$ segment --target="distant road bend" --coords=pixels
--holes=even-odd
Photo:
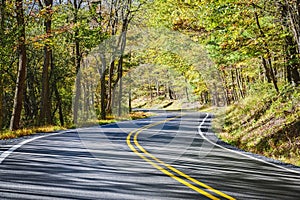
[[[229,149],[225,146],[220,145],[211,130],[211,114],[195,112],[169,112],[157,111],[157,116],[146,119],[122,122],[102,126],[98,126],[49,134],[41,134],[27,138],[8,141],[2,141],[0,151],[0,199],[261,199],[265,200],[282,199],[300,199],[300,168],[280,165],[265,158],[235,150]]]

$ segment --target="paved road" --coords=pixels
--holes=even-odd
[[[210,129],[211,117],[204,113],[189,112],[181,113],[169,112],[147,119],[124,122],[98,127],[85,128],[52,134],[42,135],[1,145],[0,168],[0,199],[264,199],[300,199],[300,172],[298,168],[284,167],[242,152],[228,149],[216,142],[216,138]]]

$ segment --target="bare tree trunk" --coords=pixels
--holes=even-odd
[[[168,86],[168,90],[169,98],[170,100],[174,100],[175,98],[174,92],[173,91],[170,86]]]
[[[148,88],[149,90],[150,100],[152,103],[153,97],[152,87],[151,84],[152,84],[150,79],[148,77]]]
[[[300,78],[298,70],[299,64],[300,63],[294,61],[297,59],[297,50],[294,42],[291,36],[287,36],[286,39],[286,44],[287,48],[286,57],[287,63],[286,67],[287,79],[289,83],[295,82],[295,85],[299,85],[300,83]]]
[[[275,74],[275,70],[274,69],[270,58],[269,57],[268,61],[270,69],[270,72],[272,73],[270,73],[273,85],[277,93],[279,93],[279,89],[277,83],[277,79]],[[267,49],[268,53],[270,53],[269,50],[268,51]]]
[[[244,70],[240,69],[239,76],[242,90],[244,97],[246,97],[248,92],[247,83],[246,77],[244,76],[243,75],[243,71]]]
[[[91,83],[92,82],[88,81],[87,82],[85,85],[85,90],[87,91],[84,93],[88,95],[85,98],[84,108],[85,112],[85,117],[87,120],[90,119],[90,112],[91,104],[90,106],[91,101],[90,96],[91,98]]]
[[[107,101],[106,110],[107,114],[111,115],[112,113],[112,105],[113,101],[112,94],[113,96],[112,92],[113,88],[112,89],[113,78],[113,74],[115,65],[115,61],[113,60],[110,65],[109,71],[108,88]]]
[[[285,56],[286,66],[286,78],[288,82],[292,84],[294,82],[296,86],[300,84],[300,77],[298,69],[299,67],[299,61],[296,62],[298,54],[300,50],[300,24],[299,20],[300,16],[300,0],[297,0],[296,3],[292,4],[286,0],[285,1],[285,3],[277,2],[277,4],[279,11],[281,15],[281,23],[283,27],[283,29],[288,29],[292,32],[294,37],[290,36],[291,35],[286,36],[285,40],[286,42],[285,50],[286,54]],[[295,6],[293,9],[293,5]]]
[[[113,89],[113,80],[115,65],[115,57],[113,54],[112,59],[110,65],[108,79],[108,86],[107,103],[106,110],[107,114],[112,114],[113,94],[112,95]],[[118,1],[113,2],[112,0],[111,4],[110,15],[110,19],[111,33],[112,37],[114,37],[117,33],[117,26],[119,21],[117,12],[114,14],[117,16],[112,17],[113,13],[113,11],[117,9],[116,7],[118,6]],[[114,49],[115,52],[118,49]],[[120,80],[117,80],[116,83],[117,85],[117,82]],[[122,37],[122,36],[123,35],[119,36]],[[115,47],[118,48],[118,47],[119,46]]]
[[[81,75],[78,70],[77,74],[76,72],[75,90],[74,104],[73,111],[73,121],[76,125],[78,122],[78,118],[79,102],[81,94]]]
[[[62,107],[62,100],[60,95],[56,84],[54,86],[54,90],[57,102],[58,109],[59,115],[60,124],[63,126],[64,126],[64,119]]]
[[[52,124],[51,113],[50,90],[49,70],[52,60],[52,49],[50,45],[46,44],[44,48],[44,62],[42,76],[42,81],[41,102],[40,119],[39,124],[41,125]],[[51,38],[51,30],[52,18],[51,20],[52,14],[52,10],[53,0],[45,0],[45,5],[47,13],[47,17],[45,20],[44,24],[47,37],[47,38]]]
[[[106,119],[106,83],[105,79],[106,75],[106,64],[105,55],[101,54],[100,53],[101,64],[101,68],[98,69],[100,76],[100,109],[100,118],[102,119]]]
[[[235,80],[234,82],[235,78],[234,80],[234,75],[233,70],[230,70],[231,74],[232,88],[233,101],[238,101],[239,100],[238,95],[236,91]]]
[[[239,90],[239,91],[241,98],[244,98],[243,90],[240,76],[240,72],[239,74],[237,67],[236,70],[236,79]]]
[[[188,85],[187,87],[188,83],[188,82],[186,78],[184,78],[186,84],[185,89],[186,98],[189,103],[190,100],[188,90]]]
[[[121,116],[122,114],[122,96],[123,90],[122,86],[123,88],[122,78],[123,68],[122,70],[123,66],[122,67],[123,63],[123,56],[121,55],[119,62],[120,67],[119,68],[118,73],[120,73],[119,77],[120,76],[121,77],[119,81],[119,86],[118,101],[118,116]]]
[[[79,35],[78,30],[75,30],[75,57],[76,75],[75,92],[74,105],[73,120],[75,124],[78,122],[78,115],[79,101],[81,94],[81,87],[80,89],[81,81],[81,76],[79,73],[81,65],[81,59],[80,46],[78,36]]]
[[[132,111],[132,101],[131,103],[132,99],[132,90],[131,86],[132,88],[131,83],[131,76],[129,72],[129,82],[130,80],[129,87],[128,99],[128,103],[129,113],[133,112]]]
[[[106,101],[105,102],[106,98],[106,88],[105,83],[106,85],[105,80],[105,72],[104,75],[101,76],[100,84],[101,92],[101,110],[100,115],[101,119],[106,119],[106,103],[105,105]]]
[[[265,70],[265,76],[267,80],[268,83],[271,83],[271,79],[270,70],[268,66],[267,67],[267,63],[265,59],[266,58],[261,57],[262,61],[262,64]]]
[[[4,90],[3,83],[3,79],[4,79],[2,67],[3,67],[2,62],[0,65],[0,130],[2,129],[3,125],[3,94]],[[4,45],[2,41],[2,37],[4,37],[5,23],[5,11],[6,1],[4,0],[1,1],[0,10],[1,17],[0,30],[0,46],[3,47]]]
[[[263,63],[266,70],[269,70],[270,74],[270,79],[271,77],[272,82],[277,93],[279,93],[279,89],[277,83],[277,82],[272,65],[271,59],[269,57],[268,59],[269,69],[267,66],[265,60],[265,58],[263,58]],[[254,12],[254,16],[256,21],[256,24],[260,32],[260,36],[264,38],[265,38],[265,35],[260,25],[259,18],[257,12]],[[263,42],[264,47],[267,52],[267,53],[270,57],[271,52],[270,54],[270,51],[268,47],[268,44],[265,42]],[[254,9],[256,8],[254,4],[253,5]]]
[[[229,90],[228,85],[226,78],[226,76],[225,71],[222,71],[221,77],[223,82],[226,101],[227,105],[229,105],[231,101],[230,100]]]
[[[287,14],[286,14],[289,19],[290,29],[292,32],[294,36],[294,38],[297,44],[299,50],[300,48],[300,25],[299,21],[300,13],[300,1],[298,0],[292,3],[285,0],[285,9],[287,10]],[[294,9],[293,7],[293,3],[294,3],[295,7]]]
[[[208,104],[209,102],[209,95],[208,91],[205,91],[203,94],[205,104]]]
[[[75,41],[75,58],[76,74],[75,93],[74,103],[73,112],[73,121],[75,124],[78,123],[78,116],[79,102],[81,94],[81,90],[80,85],[81,81],[81,77],[79,74],[80,69],[81,65],[81,60],[82,58],[80,50],[80,45],[79,32],[78,28],[76,28],[74,33]],[[78,22],[78,11],[82,3],[82,0],[80,0],[77,2],[79,0],[74,0],[73,2],[73,6],[74,20],[73,19],[74,24],[77,24]]]
[[[16,89],[15,93],[13,110],[10,125],[10,130],[15,130],[19,129],[21,116],[22,107],[24,94],[25,85],[26,73],[26,42],[24,17],[23,2],[22,0],[16,0],[16,6],[17,24],[20,31],[20,33],[18,37],[18,43],[19,63],[18,72],[16,85]]]
[[[292,72],[292,77],[296,86],[299,86],[300,84],[300,77],[299,73],[298,68],[294,66],[291,70]]]
[[[219,107],[220,105],[220,101],[218,92],[216,83],[214,81],[213,85],[214,91],[213,92],[213,96],[212,94],[213,98],[213,101],[215,106]]]
[[[2,73],[0,70],[1,75],[0,80],[0,130],[2,130],[3,124],[3,78]]]

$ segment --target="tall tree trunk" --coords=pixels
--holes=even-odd
[[[291,72],[292,76],[292,78],[296,86],[299,86],[300,84],[300,77],[298,69],[298,67],[294,66],[293,66],[291,70],[292,74]]]
[[[10,130],[15,130],[19,129],[21,116],[22,107],[24,94],[25,85],[26,73],[26,44],[25,27],[24,18],[23,1],[21,0],[16,0],[16,9],[17,25],[19,29],[18,44],[19,62],[17,79],[16,84],[16,88],[15,93],[13,110],[10,125]]]
[[[241,69],[240,68],[239,77],[241,85],[241,87],[244,97],[248,96],[247,95],[248,90],[246,89],[248,89],[247,86],[246,78],[247,77],[243,76],[243,70]]]
[[[101,94],[101,108],[100,115],[101,119],[106,119],[106,103],[105,105],[106,101],[106,88],[105,73],[103,73],[105,74],[101,76],[100,84]]]
[[[268,83],[271,83],[271,79],[270,70],[268,66],[267,65],[266,59],[262,57],[261,56],[262,62],[262,64],[265,70],[265,76],[267,80]]]
[[[270,71],[270,73],[273,85],[277,93],[279,93],[279,89],[277,84],[277,80],[276,76],[275,71],[272,64],[270,57],[268,60]],[[268,54],[270,54],[269,49],[267,50],[268,52]]]
[[[63,126],[64,126],[64,119],[62,105],[62,100],[60,95],[56,84],[54,86],[54,90],[57,103],[59,115],[60,124]]]
[[[295,85],[299,85],[300,83],[300,77],[298,69],[299,67],[299,62],[297,59],[298,54],[300,50],[300,24],[299,20],[300,16],[300,0],[297,0],[294,4],[290,4],[287,0],[285,3],[277,3],[278,8],[281,15],[281,23],[283,27],[283,29],[290,29],[293,34],[294,37],[290,36],[291,35],[286,36],[285,40],[286,44],[285,50],[286,54],[285,58],[286,60],[286,77],[288,82],[292,84],[294,81]],[[295,6],[295,10],[292,9]],[[297,45],[298,49],[296,47]]]
[[[299,62],[296,62],[297,58],[297,51],[296,46],[291,36],[287,36],[286,39],[286,62],[287,62],[286,66],[287,70],[286,68],[287,79],[289,83],[295,82],[295,85],[299,85],[300,83],[300,78],[298,70],[299,64]]]
[[[205,104],[208,104],[209,102],[209,93],[210,92],[206,91],[202,94],[204,94],[204,98]]]
[[[34,76],[35,75],[34,72],[29,70],[30,69],[29,67],[26,75],[27,79],[27,84],[26,84],[28,92],[27,90],[26,94],[27,96],[25,99],[25,104],[27,104],[27,108],[25,107],[27,109],[27,113],[26,114],[28,118],[33,120],[37,118],[39,114],[39,105],[40,101],[37,97],[41,94],[38,93],[40,93],[36,88],[38,84],[35,79]],[[32,124],[37,124],[37,121],[31,121],[34,123]],[[27,102],[26,100],[27,97]]]
[[[190,100],[188,90],[188,82],[186,78],[184,78],[186,86],[185,87],[186,100],[189,102]]]
[[[76,28],[74,33],[75,41],[75,58],[76,74],[75,93],[74,103],[73,112],[73,121],[75,124],[78,123],[78,116],[79,102],[81,94],[81,90],[80,86],[81,82],[81,77],[79,74],[79,73],[81,66],[81,60],[82,58],[80,50],[79,30],[80,29]],[[73,6],[74,12],[74,24],[77,24],[78,22],[78,11],[82,1],[80,1],[78,5],[77,0],[74,0]]]
[[[113,99],[112,95],[113,85],[112,86],[113,81],[115,62],[113,59],[110,65],[109,71],[108,86],[107,102],[106,111],[108,115],[111,115],[112,113],[112,109]]]
[[[121,116],[122,114],[122,96],[123,90],[122,86],[123,87],[122,83],[123,69],[123,55],[121,55],[118,63],[118,69],[119,85],[118,100],[118,116]]]
[[[285,5],[281,4],[283,7],[285,16],[289,22],[289,27],[293,34],[299,50],[300,50],[300,24],[299,20],[300,16],[300,1],[298,0],[295,1],[297,2],[290,2],[286,0],[285,1]]]
[[[268,58],[269,70],[265,62],[265,58],[263,58],[264,66],[266,69],[266,70],[268,69],[270,73],[270,77],[274,86],[275,89],[277,93],[279,93],[279,89],[277,83],[277,82],[272,65],[271,59],[270,57]],[[265,38],[265,35],[262,29],[260,24],[258,15],[256,11],[255,10],[254,15],[256,23],[257,26],[260,32],[260,36],[263,38]],[[263,44],[266,51],[269,56],[270,56],[271,52],[270,54],[270,51],[268,47],[268,45],[264,40]],[[256,9],[255,5],[253,4],[254,9]]]
[[[131,103],[132,99],[132,91],[131,80],[132,82],[131,78],[131,74],[129,72],[129,86],[128,101],[128,109],[130,114],[132,111],[132,101]]]
[[[76,72],[75,89],[74,105],[73,108],[73,120],[74,124],[77,124],[78,122],[78,116],[79,104],[81,93],[81,76],[79,68],[76,67]]]
[[[244,98],[243,90],[240,76],[240,72],[239,74],[237,67],[235,70],[236,70],[236,80],[239,90],[239,91],[241,98]]]
[[[82,119],[83,121],[87,121],[88,120],[89,104],[88,106],[89,102],[89,94],[88,90],[89,92],[88,88],[89,82],[87,79],[83,85],[82,84],[82,89],[84,96],[83,100],[82,101],[83,105],[82,106]]]
[[[101,54],[100,56],[101,62],[101,67],[100,65],[98,69],[100,76],[100,105],[101,109],[100,112],[100,118],[102,119],[106,119],[106,83],[105,79],[106,75],[106,64],[105,55]]]
[[[223,83],[225,92],[224,90],[224,92],[226,100],[227,105],[229,105],[231,103],[230,94],[227,81],[226,79],[226,75],[225,70],[222,70],[222,72],[221,76]]]
[[[52,49],[50,45],[49,44],[45,44],[44,51],[44,62],[42,74],[42,81],[41,102],[40,119],[39,124],[42,125],[51,124],[52,122],[51,115],[51,111],[50,90],[50,85],[49,70],[52,60]],[[45,0],[45,3],[47,14],[44,24],[47,38],[51,38],[51,30],[52,18],[51,20],[52,14],[52,8],[53,0]]]
[[[152,82],[148,77],[148,87],[150,98],[151,103],[153,99],[152,83]]]
[[[215,82],[213,82],[213,87],[214,89],[212,93],[213,95],[212,96],[214,104],[212,104],[218,107],[220,106],[220,101],[219,94],[217,88],[217,86]]]
[[[238,101],[239,100],[238,95],[236,89],[235,81],[234,76],[233,70],[230,70],[231,74],[232,89],[233,101]]]
[[[112,95],[113,89],[113,81],[115,66],[115,59],[116,59],[115,55],[112,55],[112,57],[109,69],[108,80],[108,86],[107,103],[106,110],[107,114],[111,115],[112,114],[113,94]],[[111,20],[110,24],[111,28],[111,36],[114,37],[117,33],[117,26],[119,21],[118,17],[118,13],[114,13],[117,15],[114,17],[112,17],[113,11],[117,9],[116,6],[117,8],[118,1],[113,2],[115,3],[111,2],[110,18]],[[114,46],[113,52],[116,52],[118,49],[119,42],[115,48]],[[122,39],[122,35],[121,34],[120,39]],[[116,83],[117,84],[119,80],[118,81],[118,77]]]
[[[121,54],[118,63],[118,72],[116,81],[114,87],[114,89],[119,82],[119,86],[118,103],[118,116],[121,116],[122,112],[121,108],[122,104],[121,105],[123,88],[122,82],[123,70],[123,61],[124,57],[123,55],[125,50],[126,44],[126,36],[127,24],[122,23],[124,24],[123,25],[122,30],[125,32],[122,32],[119,39],[120,39],[120,48]]]
[[[291,69],[291,65],[287,63],[286,66],[286,79],[288,82],[288,83],[292,84],[292,78]]]
[[[168,86],[168,90],[169,98],[170,100],[174,100],[175,99],[174,95],[175,96],[173,91],[172,90],[170,86]]]
[[[1,71],[0,74],[1,72],[0,83],[0,130],[2,130],[3,124],[3,77]]]
[[[31,125],[34,124],[32,120],[35,117],[33,117],[31,105],[29,97],[28,90],[29,85],[28,82],[29,78],[28,75],[28,71],[26,74],[27,81],[26,81],[27,83],[25,87],[26,89],[24,91],[24,110],[25,120],[27,121],[27,125],[29,121]]]
[[[132,81],[131,72],[128,73],[129,81],[129,87],[128,102],[128,110],[130,114],[132,111]],[[131,63],[131,56],[132,58],[131,52],[129,52],[129,63]],[[129,70],[130,72],[130,67]]]
[[[3,74],[3,70],[2,68],[4,67],[1,62],[0,65],[0,130],[2,129],[3,125],[3,94],[4,90],[3,81],[4,77]],[[2,41],[3,41],[5,27],[5,8],[6,4],[5,0],[3,0],[1,1],[0,10],[1,17],[0,28],[0,46],[3,47],[4,45]]]

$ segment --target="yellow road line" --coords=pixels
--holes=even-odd
[[[131,135],[135,132],[132,132],[128,135],[127,140],[127,144],[134,153],[135,153],[144,160],[149,163],[154,167],[162,172],[167,175],[190,188],[203,195],[213,200],[220,200],[220,199],[214,196],[199,188],[178,177],[173,174],[155,163],[148,159],[148,158],[144,156],[135,149],[131,143],[130,140]]]
[[[206,196],[211,199],[220,199],[216,197],[197,187],[178,177],[173,174],[155,163],[137,151],[133,145],[132,145],[130,140],[131,136],[135,133],[134,140],[135,145],[145,154],[147,155],[157,162],[163,165],[172,171],[189,180],[194,183],[211,191],[221,196],[231,200],[234,200],[234,198],[219,191],[195,179],[191,177],[177,169],[165,163],[154,156],[148,152],[138,143],[137,138],[140,132],[151,127],[173,120],[181,116],[177,116],[177,117],[172,118],[162,121],[147,125],[139,129],[133,131],[128,134],[127,139],[127,144],[134,153],[135,153],[144,160],[165,174],[171,177],[179,182],[196,191],[201,194]]]
[[[144,127],[135,132],[134,141],[135,145],[144,153],[150,157],[154,160],[163,165],[174,172],[202,187],[203,187],[225,198],[232,200],[236,199],[232,197],[205,184],[193,178],[177,169],[167,164],[156,157],[150,153],[145,150],[138,142],[137,138],[140,132],[141,132],[146,129],[157,125],[157,122],[156,124],[152,124],[147,126],[146,128]],[[162,123],[175,119],[176,118],[171,118],[160,123]]]

